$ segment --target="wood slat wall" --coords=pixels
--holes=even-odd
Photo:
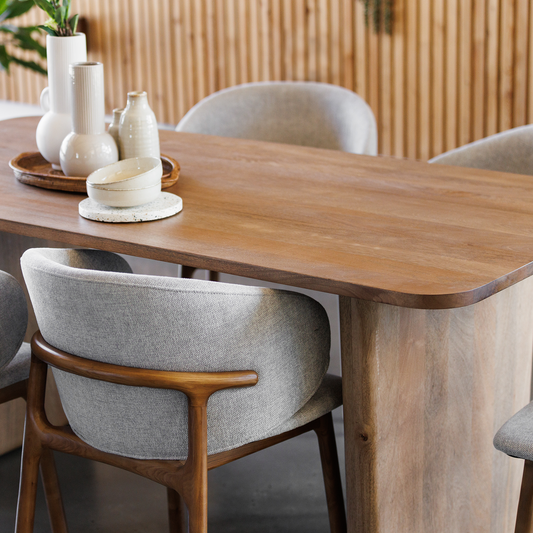
[[[195,102],[217,90],[243,82],[265,80],[309,80],[333,83],[355,91],[369,102],[378,120],[380,152],[404,157],[427,159],[444,151],[505,129],[533,122],[533,84],[530,80],[533,69],[533,10],[528,0],[394,0],[393,35],[377,35],[365,27],[362,3],[358,0],[158,0],[154,2],[135,0],[73,0],[74,8],[88,19],[89,59],[104,61],[107,108],[123,107],[127,91],[143,89],[148,91],[151,104],[160,122],[175,124]],[[13,66],[11,77],[0,74],[0,98],[37,103],[46,79]],[[35,11],[25,17],[32,23],[44,20],[42,13]]]

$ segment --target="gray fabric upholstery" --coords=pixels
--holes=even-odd
[[[328,367],[330,334],[327,316],[321,305],[305,295],[285,291],[196,280],[127,274],[124,260],[113,254],[88,250],[33,249],[26,251],[21,260],[24,275],[43,337],[55,347],[85,358],[133,367],[181,371],[255,370],[260,378],[255,387],[223,391],[213,394],[208,405],[208,451],[215,454],[264,437],[296,415],[318,391]],[[64,408],[73,430],[85,441],[102,450],[137,458],[183,459],[187,453],[187,420],[185,396],[179,392],[108,384],[54,371]],[[327,397],[335,396],[333,386]],[[339,401],[326,400],[336,407]]]
[[[375,118],[369,106],[361,97],[349,90],[330,84],[310,82],[274,82],[270,81],[238,85],[215,93],[205,98],[193,107],[179,122],[176,131],[224,136],[340,150],[353,153],[372,155],[377,155],[377,132]]]
[[[27,329],[28,317],[27,305],[24,293],[16,279],[6,272],[0,271],[0,375],[3,370],[12,360],[21,346]]]
[[[442,164],[499,171],[530,175],[533,175],[533,125],[525,125],[496,134],[447,152],[432,159],[428,162]]]
[[[494,447],[510,456],[529,460],[533,462],[533,402],[531,402],[506,422],[497,433],[494,438]]]
[[[22,381],[29,377],[29,373],[31,358],[31,348],[29,343],[22,343],[22,345],[14,357],[0,372],[0,389]]]
[[[271,430],[264,438],[280,434],[304,425],[321,417],[336,408],[342,405],[342,377],[330,374],[326,374],[319,388],[312,398],[296,413],[286,421]]]

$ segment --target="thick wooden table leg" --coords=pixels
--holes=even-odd
[[[522,464],[495,450],[492,444],[493,436],[500,425],[529,401],[533,338],[533,282],[531,278],[472,306],[448,310],[416,310],[342,297],[340,301],[346,455],[348,532],[421,533],[448,531],[456,533],[513,532],[520,487]]]

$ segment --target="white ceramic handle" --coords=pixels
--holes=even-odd
[[[50,104],[49,87],[45,87],[41,93],[40,98],[40,103],[41,107],[45,113],[49,111],[50,111]]]

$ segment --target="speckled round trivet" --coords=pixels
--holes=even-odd
[[[90,198],[85,199],[79,203],[79,213],[83,218],[101,222],[118,223],[141,222],[157,220],[169,217],[178,213],[182,210],[183,206],[182,198],[172,193],[162,192],[155,200],[144,205],[132,207],[112,207],[103,205],[96,202]]]

